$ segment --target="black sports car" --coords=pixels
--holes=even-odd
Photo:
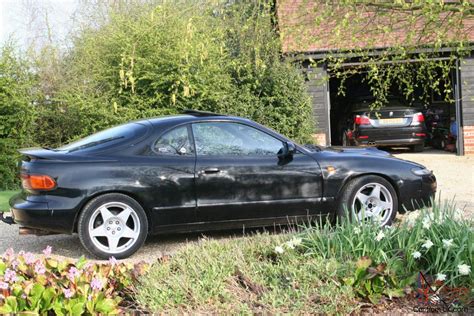
[[[343,216],[347,213],[357,219],[377,217],[383,225],[390,225],[397,211],[412,210],[422,204],[428,205],[436,189],[436,180],[432,172],[418,164],[398,159],[374,148],[358,149],[307,148],[295,144],[283,136],[248,119],[189,110],[186,115],[169,116],[132,122],[112,128],[57,149],[22,149],[21,177],[24,190],[10,201],[12,217],[3,219],[21,225],[20,232],[37,234],[77,232],[84,247],[95,256],[102,258],[127,258],[140,248],[148,234],[259,226],[303,220],[329,214]]]

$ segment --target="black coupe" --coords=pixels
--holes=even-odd
[[[399,159],[373,148],[354,149],[308,148],[298,145],[281,135],[248,119],[189,110],[185,115],[170,116],[131,122],[104,131],[57,149],[22,149],[21,178],[24,190],[10,201],[12,217],[3,219],[21,225],[20,232],[40,234],[51,233],[78,233],[83,246],[91,253],[100,258],[125,258],[137,251],[149,234],[260,226],[310,219],[324,215],[343,216],[347,213],[356,220],[376,217],[382,225],[390,225],[398,211],[411,210],[422,204],[428,205],[436,190],[436,180],[432,172],[419,164]]]

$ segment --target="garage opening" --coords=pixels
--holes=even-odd
[[[438,150],[463,155],[463,144],[460,133],[461,119],[461,106],[459,101],[458,72],[454,67],[450,73],[450,78],[442,78],[441,71],[439,81],[441,86],[450,81],[452,90],[451,102],[446,101],[444,96],[440,95],[434,91],[429,91],[430,97],[422,101],[420,97],[423,93],[423,87],[417,87],[408,101],[400,88],[393,83],[390,87],[386,104],[380,110],[374,111],[370,109],[374,99],[367,78],[367,74],[358,64],[356,69],[362,69],[348,78],[342,79],[330,75],[329,88],[330,110],[330,142],[332,146],[375,146],[381,149],[400,151],[413,151],[417,152]],[[341,93],[341,83],[343,88]]]

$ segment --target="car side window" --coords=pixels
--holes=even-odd
[[[159,155],[179,156],[194,155],[194,148],[190,139],[187,126],[182,126],[174,129],[166,133],[159,138],[155,143],[153,149],[154,152]]]
[[[226,122],[207,122],[205,123],[197,123],[193,124],[193,131],[196,149],[197,154],[203,156],[218,156],[222,155],[243,156],[267,156],[269,155],[276,156],[283,146],[283,142],[270,135],[252,127],[243,124]]]

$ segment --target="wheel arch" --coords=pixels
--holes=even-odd
[[[149,224],[148,227],[148,231],[151,232],[152,222],[152,217],[150,212],[145,206],[138,196],[129,192],[120,190],[109,190],[103,191],[96,192],[92,194],[82,201],[81,205],[79,206],[78,210],[75,215],[72,231],[72,233],[76,233],[78,229],[77,225],[78,225],[79,218],[85,207],[90,201],[99,196],[112,193],[116,193],[125,195],[135,200],[142,207],[145,212]]]
[[[394,189],[396,193],[397,197],[397,199],[400,203],[400,192],[395,180],[394,180],[385,174],[374,172],[371,172],[367,173],[355,174],[350,176],[345,179],[343,184],[338,192],[336,197],[336,201],[339,202],[342,195],[348,184],[352,181],[358,178],[360,178],[366,176],[378,176],[384,179],[390,183]],[[400,210],[400,204],[398,209],[397,212],[401,213]]]

